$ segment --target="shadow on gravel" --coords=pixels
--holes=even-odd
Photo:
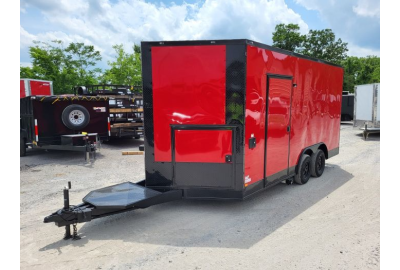
[[[126,242],[147,243],[159,245],[168,245],[182,247],[214,247],[247,249],[274,232],[300,214],[323,199],[329,199],[330,194],[353,178],[353,175],[335,165],[327,164],[324,174],[321,178],[311,178],[306,185],[291,185],[279,184],[256,195],[252,198],[244,201],[214,201],[182,200],[98,219],[82,225],[78,224],[79,233],[92,241],[101,240],[121,240]],[[76,241],[61,241],[48,245],[40,250],[56,249],[69,243],[76,245],[84,245],[87,240]],[[60,239],[64,231],[60,228]]]
[[[139,139],[127,138],[114,138],[107,142],[103,142],[102,147],[113,150],[118,150],[127,149],[138,148],[140,144],[141,145],[144,144],[143,138]]]

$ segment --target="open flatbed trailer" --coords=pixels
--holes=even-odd
[[[101,84],[97,85],[77,86],[73,89],[75,94],[108,98],[110,107],[109,111],[110,119],[110,133],[111,137],[131,137],[138,139],[144,134],[143,125],[143,104],[142,87],[140,86],[117,85],[109,84]]]
[[[92,191],[84,197],[81,205],[71,206],[68,199],[68,187],[64,191],[64,207],[45,218],[44,223],[54,222],[58,226],[66,226],[66,237],[71,237],[69,226],[94,219],[178,199],[245,199],[280,182],[306,184],[311,176],[319,177],[324,173],[325,160],[338,154],[341,112],[343,69],[336,65],[248,40],[210,40],[202,41],[141,42],[145,143],[145,180],[135,184],[128,182]]]

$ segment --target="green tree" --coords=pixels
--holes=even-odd
[[[27,78],[38,79],[35,73],[31,67],[25,67],[21,66],[20,69],[20,78]]]
[[[134,53],[129,53],[125,51],[123,45],[119,44],[113,46],[116,56],[114,61],[109,61],[108,64],[110,67],[110,69],[106,70],[101,78],[101,83],[106,83],[126,85],[141,85],[142,80],[141,77],[141,62],[140,55],[141,53],[140,46],[136,45],[132,47]]]
[[[297,52],[299,52],[302,45],[305,40],[305,35],[301,35],[300,33],[300,29],[299,25],[295,24],[279,24],[275,26],[275,30],[273,33],[273,38],[272,36],[273,43],[272,47],[273,46],[290,51]]]
[[[331,29],[315,30],[310,30],[307,35],[300,35],[300,27],[296,24],[277,24],[272,38],[273,40],[273,46],[287,50],[292,51],[316,58],[332,62],[338,64],[342,62],[347,56],[347,43],[343,42],[340,38],[336,40],[335,35]]]
[[[44,42],[34,41],[35,45],[30,47],[29,50],[30,56],[32,60],[32,67],[20,67],[20,77],[47,80],[53,81],[53,88],[55,94],[71,93],[72,86],[97,83],[96,74],[98,74],[100,70],[91,68],[101,59],[100,52],[94,50],[94,46],[87,46],[82,43],[70,43],[67,48],[63,48],[63,42],[56,40],[51,44]]]
[[[305,39],[303,43],[303,47],[302,54],[334,63],[339,64],[347,57],[347,43],[343,42],[340,38],[336,41],[335,35],[331,29],[324,29],[322,30],[310,30]]]
[[[96,83],[95,75],[98,71],[98,69],[89,69],[89,67],[95,66],[96,62],[102,59],[100,52],[95,50],[93,45],[86,45],[83,43],[70,43],[68,47],[65,50],[69,63],[76,71],[78,75],[76,85],[84,85]]]
[[[368,56],[366,57],[349,57],[340,63],[344,69],[344,91],[354,92],[354,86],[359,85],[380,82],[380,58],[376,56]]]

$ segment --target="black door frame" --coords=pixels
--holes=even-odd
[[[284,75],[280,74],[266,73],[266,99],[265,122],[265,130],[264,161],[264,172],[263,176],[264,182],[264,187],[265,187],[272,183],[289,175],[289,158],[290,154],[291,126],[291,111],[292,107],[293,85],[293,75]],[[270,79],[282,79],[291,81],[291,89],[290,98],[289,121],[288,128],[290,128],[289,133],[288,144],[288,148],[287,165],[286,174],[279,172],[271,179],[267,182],[266,170],[267,152],[267,141],[268,129],[269,101]]]

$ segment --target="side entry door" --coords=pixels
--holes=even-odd
[[[264,177],[267,186],[271,182],[288,175],[289,163],[290,141],[291,117],[291,107],[293,79],[292,76],[273,74],[267,74],[267,99],[266,122],[266,128],[265,141],[266,141]]]

